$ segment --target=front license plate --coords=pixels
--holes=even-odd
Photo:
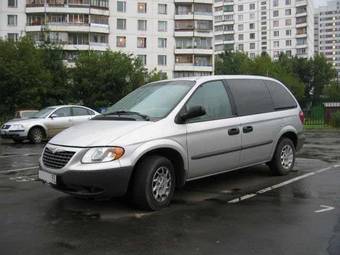
[[[39,175],[38,173],[39,179],[40,179],[48,183],[55,184],[56,184],[56,181],[57,177],[56,179],[57,176],[53,174],[51,174],[47,172],[43,171],[39,171]]]

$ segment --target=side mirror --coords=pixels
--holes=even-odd
[[[51,114],[49,118],[53,119],[57,117],[59,116],[56,114]]]
[[[197,117],[202,116],[206,114],[206,110],[201,106],[192,106],[186,111],[180,113],[176,119],[176,123],[183,123],[190,119]]]

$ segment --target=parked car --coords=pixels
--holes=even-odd
[[[304,141],[303,126],[304,116],[297,101],[288,89],[280,82],[271,78],[254,76],[210,76],[206,77],[179,79],[151,83],[137,89],[109,108],[106,114],[97,116],[90,121],[63,131],[52,139],[44,149],[40,162],[39,178],[57,189],[76,196],[108,197],[124,195],[128,191],[136,205],[142,209],[157,210],[169,205],[174,193],[175,187],[179,188],[189,181],[238,169],[259,164],[267,163],[275,175],[286,175],[293,169],[296,151],[300,149]]]
[[[1,128],[0,132],[2,138],[11,138],[16,142],[20,142],[28,138],[33,143],[40,143],[44,140],[52,137],[61,131],[74,125],[86,121],[99,114],[95,111],[87,107],[75,105],[62,105],[60,106],[53,106],[42,109],[28,119],[14,119],[5,123]]]
[[[15,118],[20,119],[26,119],[31,117],[35,115],[38,111],[39,110],[18,110],[20,111],[16,111]]]

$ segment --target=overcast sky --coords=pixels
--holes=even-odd
[[[326,5],[327,1],[328,0],[313,0],[314,6],[315,7],[317,7],[321,5]]]

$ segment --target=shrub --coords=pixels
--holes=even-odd
[[[336,111],[332,116],[332,125],[337,128],[340,128],[340,111]]]

